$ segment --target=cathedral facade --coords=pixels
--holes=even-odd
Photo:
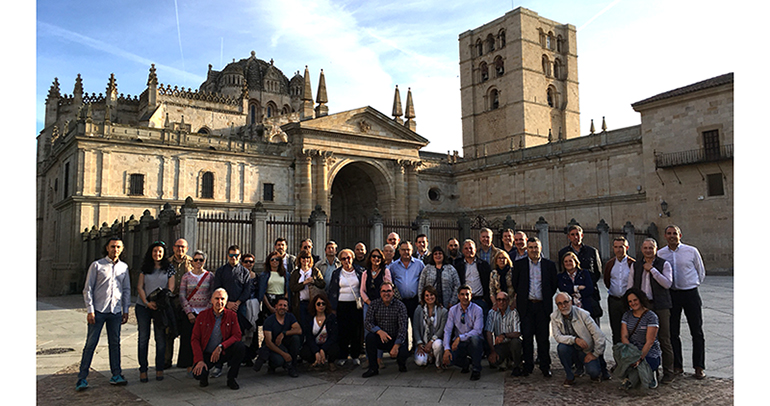
[[[541,217],[560,227],[577,218],[585,227],[603,220],[616,230],[628,221],[641,230],[653,223],[663,228],[669,221],[682,227],[685,241],[699,247],[709,268],[732,269],[732,239],[711,239],[711,231],[732,229],[732,127],[732,74],[700,82],[635,103],[632,108],[641,113],[641,125],[610,131],[603,129],[580,136],[575,28],[540,17],[534,12],[520,7],[491,22],[459,35],[463,144],[463,156],[420,151],[429,141],[418,134],[412,92],[407,90],[405,109],[397,86],[390,116],[368,106],[331,114],[323,71],[318,72],[315,98],[308,67],[289,78],[273,63],[257,59],[254,53],[217,71],[209,68],[206,80],[195,91],[161,84],[154,66],[149,67],[147,85],[138,97],[119,94],[115,77],[108,78],[105,94],[85,93],[82,78],[75,78],[72,94],[64,94],[55,78],[46,99],[45,126],[38,136],[37,177],[38,292],[49,292],[52,281],[83,283],[81,232],[122,217],[139,216],[148,208],[156,216],[166,202],[179,207],[189,195],[202,211],[247,212],[259,202],[270,212],[306,220],[318,205],[333,219],[368,219],[376,209],[386,219],[413,220],[419,215],[450,220],[466,214],[515,219],[517,224],[532,225]]]

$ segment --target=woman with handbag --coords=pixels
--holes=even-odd
[[[337,370],[334,362],[339,354],[338,337],[338,326],[336,314],[332,313],[328,298],[325,293],[321,292],[316,295],[309,303],[307,311],[310,316],[307,323],[303,325],[303,331],[305,338],[305,342],[300,352],[301,358],[307,362],[313,367],[319,367],[328,364],[331,371]]]
[[[296,268],[291,274],[289,280],[289,289],[291,292],[291,304],[292,312],[299,321],[302,326],[306,325],[309,320],[308,310],[311,299],[319,293],[324,291],[326,284],[323,278],[321,271],[314,267],[314,262],[311,252],[303,249],[297,256],[296,261]]]
[[[165,244],[162,240],[152,243],[146,252],[142,263],[137,285],[137,299],[135,309],[138,328],[138,354],[140,377],[140,382],[144,383],[148,382],[148,358],[150,330],[152,324],[155,339],[156,349],[155,363],[156,369],[156,380],[163,380],[163,374],[165,363],[166,334],[165,330],[167,326],[162,322],[162,317],[157,301],[152,298],[163,296],[163,290],[170,291],[175,287],[175,270],[165,255]]]
[[[648,364],[653,372],[649,386],[652,390],[658,386],[656,372],[661,363],[662,352],[657,336],[659,328],[659,321],[655,312],[649,310],[650,303],[645,293],[641,289],[629,288],[624,296],[624,301],[630,309],[621,317],[621,343],[626,344],[632,344],[641,351],[641,357],[632,365],[635,369],[642,361]]]
[[[180,333],[180,354],[177,363],[178,367],[186,367],[188,376],[192,378],[193,356],[191,342],[192,330],[194,326],[197,315],[211,306],[211,283],[213,279],[209,271],[205,270],[204,267],[207,256],[203,251],[197,250],[193,255],[192,263],[193,267],[191,271],[184,274],[181,279],[180,286],[179,295],[183,310],[186,315],[187,322],[182,321],[179,327]]]
[[[354,366],[360,365],[359,357],[362,351],[363,337],[363,302],[360,296],[360,286],[363,270],[353,266],[354,252],[349,249],[343,249],[339,255],[342,266],[334,271],[327,287],[327,293],[332,310],[337,316],[339,331],[339,353],[340,357],[337,361],[338,366],[344,365],[349,355],[352,359]]]

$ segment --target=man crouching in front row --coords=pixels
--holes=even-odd
[[[208,386],[209,368],[220,361],[226,362],[230,365],[227,377],[227,386],[235,391],[240,388],[236,381],[241,363],[245,354],[245,346],[241,339],[241,332],[237,315],[234,311],[226,309],[227,299],[227,291],[223,288],[219,288],[213,292],[211,299],[212,307],[200,313],[197,318],[193,329],[191,341],[194,358],[193,376],[200,381],[200,387]]]

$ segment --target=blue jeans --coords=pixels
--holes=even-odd
[[[557,347],[558,356],[565,371],[567,380],[574,380],[575,378],[572,368],[573,364],[579,369],[584,366],[586,372],[593,380],[602,376],[602,371],[607,368],[602,366],[604,357],[599,357],[595,359],[587,364],[584,364],[584,360],[586,353],[577,345],[568,345],[559,343]]]
[[[140,366],[139,370],[141,374],[148,371],[148,358],[150,331],[151,323],[153,328],[156,350],[155,363],[156,371],[163,371],[165,364],[165,355],[166,339],[165,326],[160,325],[153,318],[154,311],[142,305],[136,305],[135,310],[138,327],[138,359]]]
[[[95,350],[98,344],[103,326],[106,324],[109,349],[109,357],[111,373],[114,376],[122,374],[120,362],[120,330],[122,322],[122,313],[105,313],[95,312],[95,323],[87,325],[87,337],[81,360],[78,379],[85,379],[88,375]]]
[[[482,368],[481,363],[484,348],[483,343],[484,341],[481,336],[471,336],[468,340],[460,342],[456,351],[451,351],[452,357],[452,364],[464,368],[468,365],[467,357],[470,356],[473,371],[481,371]],[[451,342],[450,344],[450,350],[451,348]]]

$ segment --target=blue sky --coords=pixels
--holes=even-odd
[[[46,0],[37,2],[36,29],[37,55],[36,131],[41,131],[44,117],[44,101],[54,77],[58,77],[62,93],[71,94],[76,74],[81,74],[86,92],[104,93],[110,73],[115,73],[119,93],[138,95],[145,89],[150,64],[155,63],[160,83],[197,89],[205,78],[209,63],[218,70],[231,61],[248,57],[253,49],[260,60],[273,61],[289,77],[308,66],[315,95],[320,69],[324,70],[328,90],[330,114],[369,105],[390,116],[395,85],[399,85],[404,103],[408,87],[413,91],[419,133],[432,142],[425,150],[440,152],[462,149],[461,138],[458,51],[458,34],[490,21],[521,5],[547,18],[577,27],[578,73],[580,85],[581,134],[587,134],[593,118],[598,128],[604,115],[610,129],[638,124],[640,120],[629,104],[658,93],[733,71],[736,58],[704,57],[717,49],[723,55],[730,52],[731,26],[724,23],[725,12],[714,12],[709,1],[466,1],[426,0],[413,2],[304,0],[264,1],[185,1],[181,0],[89,1],[67,2]]]

